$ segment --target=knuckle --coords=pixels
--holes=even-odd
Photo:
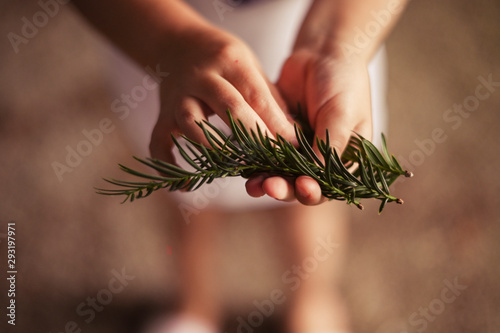
[[[247,99],[249,105],[256,111],[260,113],[263,112],[267,111],[269,109],[270,105],[269,101],[261,94],[257,93],[250,93]]]
[[[295,137],[295,131],[294,126],[287,121],[286,120],[278,123],[278,127],[279,133],[281,133],[287,137],[288,138],[293,137],[291,138]]]
[[[344,150],[343,149],[347,144],[347,140],[343,139],[345,138],[340,139],[336,138],[334,139],[330,139],[329,145],[336,148],[340,150]],[[340,155],[340,152],[339,153]]]
[[[196,118],[194,114],[189,110],[188,105],[186,105],[186,102],[182,102],[180,106],[175,114],[176,123],[182,126],[187,126],[195,124],[196,120]]]
[[[244,53],[243,50],[244,50],[243,46],[238,43],[233,41],[234,42],[231,42],[225,43],[219,46],[216,52],[216,57],[221,60],[224,61],[230,60],[241,57]]]
[[[237,118],[238,118],[239,115],[244,114],[246,110],[244,102],[237,97],[235,96],[229,95],[225,97],[224,102],[226,109],[229,109],[233,115]]]

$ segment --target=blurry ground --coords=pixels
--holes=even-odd
[[[114,97],[104,80],[105,64],[96,51],[101,42],[70,10],[63,10],[15,53],[6,37],[0,43],[0,248],[2,273],[5,269],[7,223],[15,220],[17,229],[17,327],[5,326],[6,286],[3,276],[0,283],[1,321],[2,332],[63,332],[68,322],[74,321],[83,332],[131,332],[137,319],[158,306],[168,306],[165,300],[176,291],[174,266],[176,243],[168,212],[159,196],[129,205],[119,205],[117,200],[106,200],[94,194],[91,187],[101,185],[102,175],[118,176],[115,163],[127,161],[133,152],[126,144],[118,118],[109,109]],[[500,332],[499,241],[500,230],[498,213],[500,184],[498,147],[500,116],[500,87],[463,118],[446,121],[443,117],[453,104],[472,103],[480,75],[500,82],[500,2],[492,0],[469,1],[446,0],[442,1],[414,0],[387,44],[390,60],[390,149],[409,162],[417,177],[395,187],[395,191],[406,200],[405,206],[389,206],[381,217],[376,215],[376,206],[369,204],[363,213],[352,209],[354,218],[344,279],[344,292],[353,315],[355,332],[379,333],[416,332],[426,326],[427,332]],[[234,277],[226,291],[235,312],[245,315],[253,299],[264,299],[278,283],[284,268],[273,261],[275,236],[266,233],[271,220],[255,224],[249,215],[236,217],[228,232],[228,258]],[[75,148],[83,138],[81,131],[94,129],[107,116],[117,127],[59,183],[51,165],[53,161],[64,161],[67,145]],[[80,304],[107,287],[113,272],[123,270],[134,278],[100,313],[80,315],[75,312]],[[3,0],[0,6],[0,36],[21,30],[23,16],[30,17],[40,9],[35,2],[19,3]],[[443,304],[442,290],[455,280],[466,287],[455,300]],[[439,144],[429,144],[433,131],[444,132]],[[240,265],[244,256],[256,259],[247,268]],[[430,306],[432,311],[426,318],[419,310]]]

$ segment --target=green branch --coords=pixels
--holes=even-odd
[[[295,131],[298,141],[298,148],[279,135],[274,139],[267,137],[258,127],[256,132],[247,130],[240,121],[235,121],[228,110],[232,135],[228,136],[209,122],[198,123],[210,146],[206,147],[186,137],[188,152],[173,138],[175,144],[184,160],[193,167],[193,171],[185,170],[175,165],[156,159],[143,159],[134,157],[139,162],[155,170],[158,174],[153,175],[140,172],[119,164],[123,171],[144,180],[138,182],[104,179],[117,188],[113,189],[96,189],[98,194],[125,196],[124,202],[146,197],[160,189],[193,191],[217,178],[240,176],[246,178],[262,173],[292,178],[296,178],[303,175],[309,176],[318,182],[323,195],[331,200],[342,200],[363,210],[360,199],[373,198],[381,201],[379,214],[388,202],[395,202],[402,204],[402,200],[390,194],[389,187],[399,176],[412,177],[411,173],[403,169],[394,156],[388,153],[385,137],[382,134],[382,153],[373,144],[358,134],[352,137],[341,158],[329,145],[328,132],[326,141],[315,138],[322,158],[318,157],[312,147],[312,141],[307,139],[302,129],[295,125]]]

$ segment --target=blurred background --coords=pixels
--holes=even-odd
[[[125,135],[125,123],[109,107],[120,94],[110,88],[108,59],[102,51],[106,42],[82,20],[69,5],[60,5],[60,11],[29,38],[22,40],[14,48],[8,37],[11,32],[20,33],[24,17],[32,18],[41,8],[35,1],[0,1],[0,7],[0,120],[0,259],[3,277],[7,275],[7,223],[16,222],[17,277],[16,286],[16,327],[6,325],[7,282],[4,277],[0,280],[1,332],[72,332],[78,328],[85,332],[133,332],[151,315],[176,304],[172,301],[178,283],[175,269],[176,251],[175,223],[169,220],[170,211],[159,194],[132,204],[119,205],[120,199],[96,196],[92,187],[103,185],[101,176],[121,176],[115,164],[132,162],[130,156],[137,153]],[[352,315],[354,331],[375,333],[418,332],[500,332],[500,286],[499,199],[500,187],[498,146],[500,118],[500,0],[420,0],[412,2],[388,41],[390,128],[388,135],[389,148],[416,174],[413,179],[396,184],[393,191],[406,200],[403,206],[389,205],[382,215],[378,216],[376,203],[367,202],[363,212],[351,208],[352,222],[342,289]],[[224,280],[227,305],[234,311],[228,318],[228,332],[235,332],[236,317],[252,310],[252,301],[268,298],[270,290],[280,286],[280,277],[285,268],[279,261],[279,235],[268,230],[273,221],[260,216],[257,224],[254,215],[235,215],[228,227],[221,253],[226,259]],[[53,162],[65,163],[68,146],[75,150],[79,146],[89,153],[57,177]],[[89,148],[82,146],[83,130],[90,131],[101,126],[107,130],[100,143]],[[124,272],[128,277],[119,293],[106,292],[113,277]],[[453,301],[446,301],[441,292],[451,284],[460,286]],[[93,311],[85,302],[96,295],[109,303]],[[259,332],[281,331],[271,323],[254,331]]]

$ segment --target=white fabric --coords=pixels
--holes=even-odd
[[[184,316],[177,316],[179,317],[164,318],[160,318],[154,322],[148,327],[144,333],[217,333],[218,331],[213,327],[209,326],[205,323],[195,318]]]
[[[184,0],[214,24],[231,32],[246,42],[258,57],[265,72],[273,83],[277,80],[282,65],[290,53],[297,32],[310,4],[310,0],[255,0],[245,2],[241,0]],[[244,186],[245,180],[240,177],[221,180],[216,180],[194,192],[173,192],[173,197],[188,208],[198,209],[209,206],[230,210],[251,209],[264,209],[285,203],[267,197],[253,198],[247,195]],[[159,106],[158,91],[154,91],[129,115],[125,121],[131,139],[139,156],[149,155],[147,148],[152,130],[158,114]],[[374,133],[374,143],[380,142],[380,133],[385,130],[386,120],[385,83],[386,63],[385,51],[383,47],[374,57],[369,66],[369,71],[372,90],[372,98]],[[128,61],[117,55],[114,60],[116,72],[112,75],[118,76],[118,92],[131,91],[131,82],[136,85],[144,76],[143,72],[130,65]]]

